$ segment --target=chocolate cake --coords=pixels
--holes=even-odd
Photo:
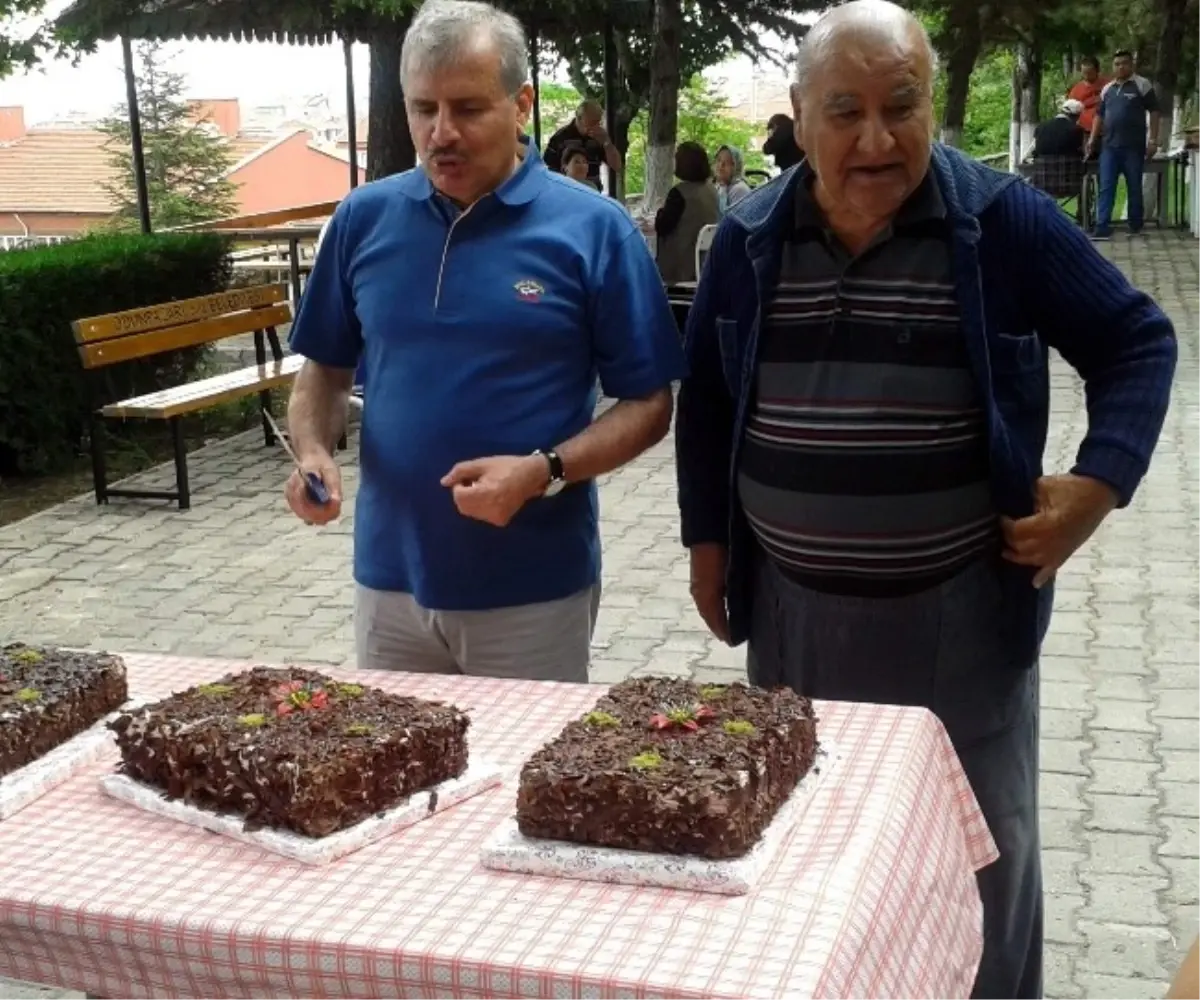
[[[175,694],[165,700],[121,714],[112,724],[122,756],[121,771],[133,779],[161,790],[166,797],[217,811],[245,816],[246,829],[269,827],[289,829],[313,837],[326,836],[394,806],[413,793],[463,774],[467,767],[467,717],[454,707],[343,682],[301,668],[256,668]]]
[[[17,770],[87,729],[127,700],[126,667],[119,657],[18,644],[0,647],[0,777]]]
[[[811,702],[789,690],[767,690],[741,685],[702,685],[670,677],[627,680],[612,687],[591,712],[574,721],[526,763],[520,775],[516,812],[518,828],[525,836],[660,853],[727,859],[743,855],[756,841],[803,776],[812,768],[818,744]]]

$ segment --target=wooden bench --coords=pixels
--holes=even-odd
[[[264,414],[270,411],[270,391],[274,388],[291,384],[304,360],[299,356],[284,356],[275,327],[292,321],[287,285],[280,283],[240,289],[139,309],[78,320],[71,325],[92,393],[91,448],[96,502],[105,505],[113,496],[175,500],[182,511],[190,506],[186,450],[181,427],[182,416],[257,393]],[[158,391],[101,405],[102,369],[115,364],[153,357],[173,350],[207,344],[246,333],[254,333],[256,365]],[[176,481],[175,492],[110,488],[106,480],[104,419],[158,420],[167,422],[173,440]],[[265,415],[261,418],[266,444],[273,445],[276,439]]]

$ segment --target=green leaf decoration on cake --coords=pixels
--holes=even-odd
[[[232,693],[235,689],[232,685],[221,683],[200,684],[197,689],[201,695],[214,697],[227,695]]]
[[[615,716],[610,713],[600,710],[588,712],[583,718],[585,724],[601,728],[612,728],[620,726],[620,720]]]
[[[639,771],[646,771],[655,769],[661,766],[664,761],[661,755],[653,751],[646,751],[637,755],[630,760],[629,765]]]
[[[699,694],[702,699],[706,701],[719,700],[726,692],[728,686],[722,685],[705,685],[699,689]]]
[[[250,728],[256,728],[265,725],[267,718],[263,713],[252,713],[245,715],[239,716],[237,720],[240,725]]]
[[[22,688],[16,692],[16,700],[21,703],[31,703],[40,700],[42,694],[38,690],[31,688]]]
[[[34,649],[26,648],[16,653],[13,658],[17,662],[30,665],[43,662],[44,658],[43,654]]]
[[[355,723],[346,727],[344,731],[347,736],[364,736],[371,735],[374,731],[373,725],[362,723]]]
[[[739,719],[732,719],[725,721],[722,725],[723,730],[728,734],[738,736],[744,736],[753,735],[757,731],[755,726],[748,721]]]
[[[333,685],[334,693],[341,697],[355,698],[360,696],[364,693],[364,689],[361,685],[353,683],[342,683],[340,682]]]

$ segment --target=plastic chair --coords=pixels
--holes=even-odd
[[[695,266],[696,280],[698,281],[702,273],[704,259],[710,249],[717,229],[717,225],[706,225],[700,229],[697,238],[695,250]]]

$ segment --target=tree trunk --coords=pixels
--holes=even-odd
[[[1009,171],[1015,173],[1021,160],[1020,128],[1021,108],[1021,84],[1018,61],[1014,61],[1011,77],[1010,121],[1009,148]]]
[[[680,0],[654,0],[654,34],[651,61],[647,158],[644,208],[650,212],[656,211],[662,204],[673,183],[674,161],[678,122],[678,93],[681,86],[680,65],[683,20]]]
[[[1157,49],[1158,60],[1154,80],[1161,111],[1160,127],[1157,139],[1161,149],[1168,149],[1173,133],[1174,116],[1184,42],[1188,28],[1187,19],[1187,0],[1159,0],[1161,19],[1161,31]]]
[[[1018,96],[1014,103],[1014,123],[1018,134],[1017,163],[1032,151],[1034,143],[1034,132],[1039,120],[1042,71],[1042,62],[1040,48],[1036,43],[1018,42],[1014,67],[1014,88]]]
[[[405,20],[385,21],[377,25],[370,40],[369,109],[366,174],[368,182],[413,168],[417,160],[408,127],[400,76],[400,49],[409,21]]]
[[[959,2],[951,10],[946,43],[946,91],[941,134],[942,143],[956,147],[961,145],[971,76],[982,45],[982,37],[979,8],[976,4]]]

